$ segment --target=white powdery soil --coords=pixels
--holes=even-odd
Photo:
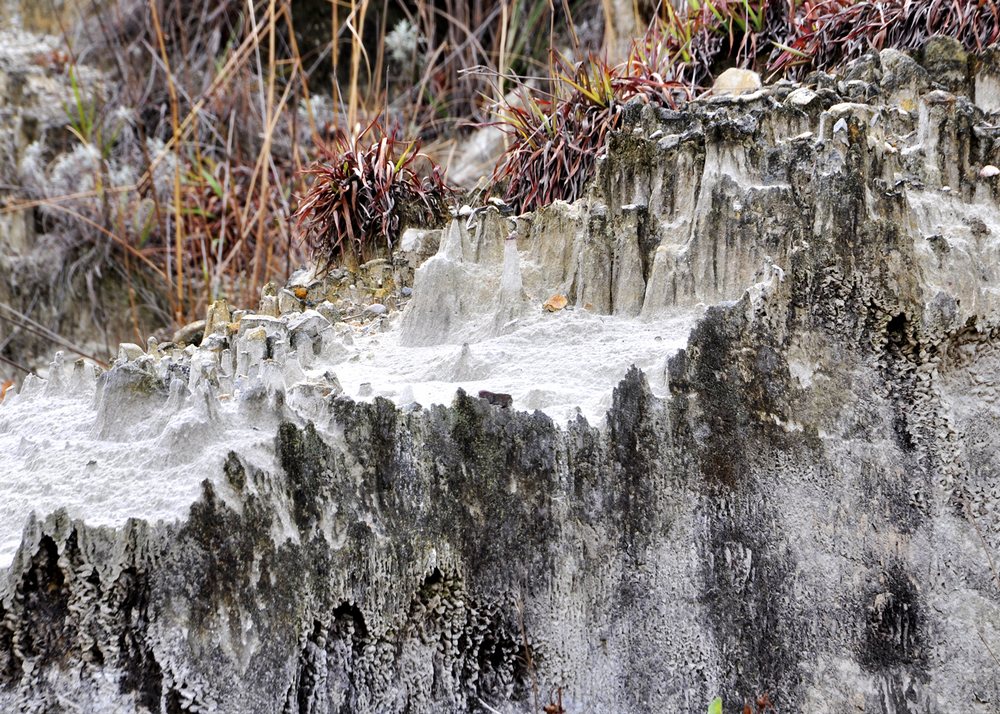
[[[219,478],[226,455],[234,448],[252,463],[272,468],[274,430],[258,430],[239,415],[235,404],[220,403],[220,408],[211,420],[193,397],[169,404],[145,415],[136,415],[127,423],[113,424],[115,436],[101,436],[108,425],[101,424],[92,379],[89,385],[53,389],[51,384],[31,386],[0,404],[0,546],[0,567],[9,566],[21,540],[22,531],[31,511],[41,518],[61,508],[92,526],[121,526],[131,517],[153,522],[182,519],[199,495],[202,480]]]
[[[612,391],[633,364],[645,373],[654,393],[662,396],[666,391],[666,370],[668,358],[685,346],[696,315],[689,313],[654,321],[593,314],[580,309],[548,313],[539,309],[537,314],[520,318],[505,334],[462,345],[451,344],[422,347],[401,346],[399,329],[355,339],[356,354],[344,361],[327,367],[335,372],[348,395],[361,400],[383,395],[404,407],[414,402],[421,405],[450,404],[459,388],[475,397],[480,390],[511,394],[516,410],[540,410],[561,424],[581,414],[592,424],[601,424],[611,403]],[[370,393],[361,387],[370,384]]]

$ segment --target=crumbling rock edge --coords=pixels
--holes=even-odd
[[[579,420],[561,428],[542,414],[500,409],[463,394],[449,407],[401,409],[381,398],[368,405],[335,398],[312,424],[284,420],[276,429],[274,472],[255,468],[234,452],[181,524],[95,530],[59,514],[30,523],[0,599],[0,709],[25,710],[283,712],[534,711],[560,696],[567,711],[700,711],[718,693],[729,711],[765,691],[781,712],[989,712],[1000,700],[1000,587],[991,563],[1000,563],[1000,469],[997,462],[997,297],[992,289],[1000,227],[996,181],[978,170],[998,158],[998,134],[975,105],[929,86],[913,89],[914,112],[873,111],[840,95],[906,94],[863,68],[855,85],[796,95],[790,86],[661,116],[639,111],[635,132],[617,137],[587,205],[583,268],[567,278],[579,302],[595,295],[635,313],[699,301],[712,305],[668,367],[669,399],[657,399],[636,369],[616,388],[604,430]],[[584,209],[554,207],[546,214],[571,223]],[[602,288],[598,266],[611,266]]]

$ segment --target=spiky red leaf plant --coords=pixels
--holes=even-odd
[[[322,270],[337,265],[357,265],[375,256],[391,254],[404,223],[427,224],[438,222],[445,214],[447,201],[453,190],[446,184],[440,167],[419,150],[419,143],[400,141],[394,132],[386,132],[378,121],[374,120],[354,138],[338,133],[332,143],[318,146],[318,159],[303,172],[312,177],[311,187],[301,201],[296,213],[297,225],[303,229],[314,259]]]
[[[615,66],[592,56],[574,66],[559,58],[551,92],[545,94],[522,85],[518,103],[507,102],[499,108],[497,126],[509,135],[510,141],[493,172],[494,185],[505,185],[504,199],[518,212],[531,211],[557,200],[574,201],[582,195],[587,181],[593,174],[597,158],[605,149],[609,133],[619,128],[625,102],[635,99],[672,106],[678,93],[683,91],[677,83],[663,79],[659,50],[655,45],[637,43],[626,62]]]

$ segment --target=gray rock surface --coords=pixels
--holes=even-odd
[[[361,405],[331,393],[308,422],[286,407],[278,386],[258,402],[263,425],[278,417],[272,471],[253,466],[235,448],[221,474],[206,473],[202,494],[182,523],[95,529],[59,513],[31,522],[0,590],[0,708],[6,711],[323,712],[537,711],[560,696],[567,712],[700,712],[718,694],[729,712],[765,691],[780,712],[996,712],[1000,697],[1000,466],[997,462],[1000,184],[979,170],[1000,160],[997,122],[966,98],[924,88],[912,113],[893,105],[851,103],[828,87],[813,87],[818,97],[784,103],[793,88],[779,85],[748,96],[711,99],[672,113],[634,107],[631,130],[615,137],[588,198],[522,219],[519,231],[536,245],[539,270],[522,275],[524,287],[562,285],[573,303],[607,313],[647,315],[699,303],[709,305],[684,350],[668,361],[670,395],[657,399],[636,369],[616,388],[604,429],[579,420],[562,428],[547,418],[460,395],[450,407],[400,409],[384,399]],[[445,240],[457,279],[503,262],[489,231],[454,225]],[[129,361],[101,379],[153,401],[163,388]],[[239,360],[274,362],[281,323],[244,316],[241,332],[260,333],[261,352]],[[898,60],[893,69],[912,92],[922,83]],[[419,269],[408,321],[422,309]]]

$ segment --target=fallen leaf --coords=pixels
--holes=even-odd
[[[543,307],[546,311],[553,312],[561,310],[566,307],[568,301],[565,296],[557,294],[549,298],[543,305]]]

